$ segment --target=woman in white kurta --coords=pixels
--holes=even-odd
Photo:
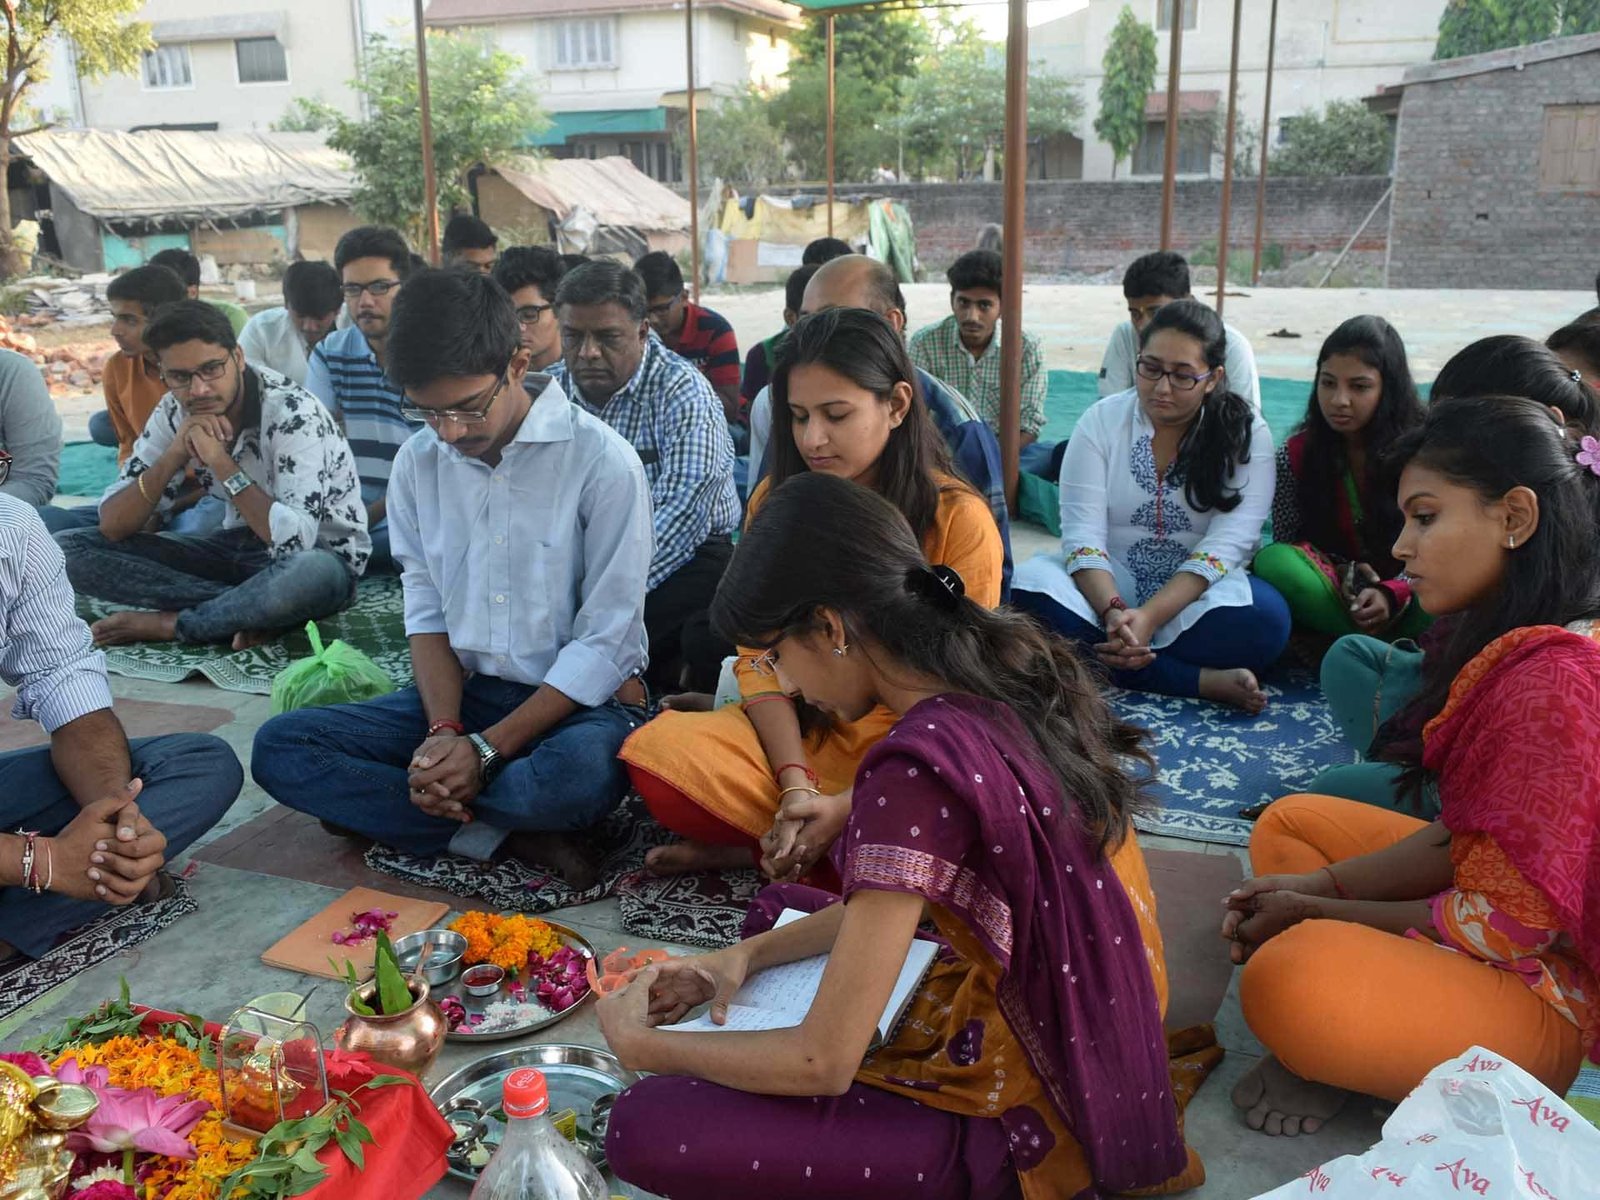
[[[1067,636],[1091,645],[1118,686],[1173,695],[1205,697],[1258,713],[1267,701],[1256,673],[1276,659],[1287,643],[1291,618],[1282,596],[1244,570],[1257,548],[1274,493],[1275,467],[1270,431],[1248,402],[1229,390],[1224,370],[1226,347],[1222,323],[1212,310],[1193,300],[1163,306],[1143,333],[1134,389],[1105,398],[1083,414],[1068,445],[1061,480],[1063,555],[1039,555],[1017,570],[1012,600]]]

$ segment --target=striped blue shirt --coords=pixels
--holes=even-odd
[[[319,398],[341,424],[356,460],[357,472],[365,489],[385,489],[397,451],[421,425],[407,422],[400,413],[405,402],[401,391],[389,381],[358,326],[331,333],[312,351],[304,387]]]
[[[63,554],[42,523],[32,505],[0,493],[0,679],[17,689],[13,717],[36,720],[49,733],[89,713],[113,706],[106,677],[104,655],[95,650],[89,628],[76,616],[73,591],[66,577]]]
[[[709,537],[731,534],[738,527],[741,509],[733,478],[734,453],[721,403],[701,371],[666,347],[652,331],[636,374],[602,406],[591,404],[560,362],[547,371],[569,395],[625,438],[638,453],[651,488],[655,545],[647,586],[651,591],[687,563]]]

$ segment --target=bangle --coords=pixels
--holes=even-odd
[[[804,786],[790,786],[782,789],[779,794],[780,807],[784,797],[791,792],[799,792],[818,796],[822,795],[816,787]]]
[[[761,702],[792,699],[784,692],[768,692],[741,699],[741,706],[747,711],[752,706]]]
[[[43,841],[48,865],[45,879],[42,885],[36,889],[36,894],[50,891],[53,883],[53,839],[48,838]]]
[[[1320,869],[1327,873],[1335,889],[1337,896],[1343,900],[1350,900],[1351,898],[1342,886],[1329,865]]]
[[[427,732],[428,737],[436,736],[441,730],[448,729],[458,736],[465,736],[466,732],[464,725],[460,721],[445,719],[435,721],[429,725]]]
[[[141,495],[147,503],[154,505],[158,503],[158,499],[151,499],[145,486],[145,476],[142,471],[136,478],[136,483]]]
[[[806,764],[799,762],[780,764],[774,771],[775,779],[781,776],[784,771],[793,769],[802,771],[814,790],[819,784],[819,779],[815,772]]]
[[[1108,613],[1114,610],[1124,611],[1128,608],[1121,595],[1114,595],[1099,613],[1099,618],[1103,623]]]
[[[37,831],[23,831],[19,830],[17,835],[24,839],[21,864],[21,876],[20,883],[25,888],[29,888],[34,871],[34,866],[36,849]]]

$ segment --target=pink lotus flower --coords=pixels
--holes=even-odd
[[[31,1077],[49,1076],[51,1072],[47,1063],[38,1055],[32,1052],[0,1053],[0,1061],[15,1065]]]
[[[100,1102],[98,1110],[86,1125],[68,1136],[67,1147],[75,1152],[123,1153],[142,1152],[189,1160],[196,1158],[196,1150],[187,1140],[187,1134],[212,1106],[205,1100],[185,1100],[179,1096],[160,1097],[153,1089],[146,1088],[130,1091],[113,1088],[97,1088]]]
[[[100,1180],[85,1188],[76,1190],[70,1193],[72,1200],[138,1200],[135,1188],[121,1181]]]

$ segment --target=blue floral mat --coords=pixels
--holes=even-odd
[[[1279,664],[1263,678],[1270,698],[1266,712],[1256,717],[1207,701],[1119,691],[1110,693],[1111,705],[1120,716],[1151,731],[1151,747],[1160,768],[1159,808],[1136,822],[1142,831],[1210,843],[1247,846],[1253,823],[1239,817],[1239,810],[1303,790],[1323,770],[1357,761],[1357,755],[1345,742],[1312,672],[1304,667]]]

